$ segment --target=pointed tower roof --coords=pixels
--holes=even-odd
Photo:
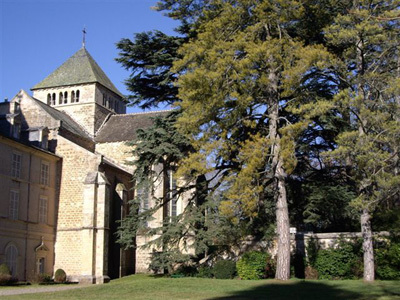
[[[31,90],[64,86],[88,83],[99,83],[123,98],[123,96],[88,52],[84,46],[52,73],[43,80],[34,86]]]

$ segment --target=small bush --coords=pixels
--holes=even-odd
[[[226,260],[219,260],[215,265],[213,269],[213,273],[216,279],[233,279],[236,273],[236,264],[234,261]]]
[[[275,270],[275,265],[271,258],[271,256],[267,253],[255,251],[251,251],[253,252],[248,252],[243,255],[240,260],[236,264],[239,277],[242,279],[251,280],[255,280],[264,278],[273,277]]]
[[[377,278],[383,280],[396,280],[400,279],[400,242],[386,242],[381,245],[375,250],[376,272]]]
[[[204,265],[202,267],[201,265],[198,269],[197,277],[202,278],[212,278],[213,276],[212,268],[210,266]]]
[[[54,276],[54,282],[59,283],[65,283],[67,279],[67,276],[64,270],[62,269],[57,269]]]
[[[315,263],[315,268],[318,272],[320,279],[352,279],[357,278],[362,271],[362,259],[359,252],[358,245],[353,243],[345,242],[340,242],[338,248],[335,248],[319,250]]]
[[[0,274],[0,286],[8,285],[11,284],[12,280],[12,276],[8,274]]]
[[[9,268],[6,264],[1,264],[0,267],[0,275],[11,275],[11,272]]]
[[[197,270],[194,266],[182,265],[178,268],[178,269],[174,271],[172,275],[181,275],[184,277],[195,277],[197,274]]]
[[[13,283],[14,281],[10,270],[6,264],[1,264],[0,267],[0,284],[1,286],[5,285],[9,285]]]
[[[49,284],[53,282],[51,275],[45,273],[43,274],[37,274],[35,277],[33,281],[33,283],[44,284]]]

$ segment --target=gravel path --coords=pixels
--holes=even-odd
[[[54,292],[73,289],[89,287],[87,286],[94,286],[92,285],[76,284],[72,284],[70,285],[48,286],[23,287],[19,288],[6,289],[2,290],[0,287],[0,296],[16,295],[25,294],[35,293],[48,292]]]

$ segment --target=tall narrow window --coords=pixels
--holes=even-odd
[[[12,125],[11,132],[12,130],[11,134],[13,138],[17,139],[21,138],[20,137],[21,126],[20,123],[16,122]]]
[[[59,104],[63,104],[63,94],[61,91],[59,94]]]
[[[39,258],[38,263],[38,273],[40,274],[44,274],[45,270],[45,258],[41,257],[43,258]]]
[[[101,95],[103,96],[102,105],[105,106],[106,106],[106,98],[105,94]]]
[[[55,105],[56,103],[56,95],[54,92],[52,95],[52,105]]]
[[[47,104],[50,105],[51,105],[51,96],[50,92],[47,96]]]
[[[16,277],[17,267],[17,259],[18,253],[17,248],[13,245],[9,245],[6,249],[6,263],[9,268],[11,272],[12,276]]]
[[[176,216],[177,216],[177,204],[176,185],[176,180],[177,179],[173,178],[173,173],[170,169],[168,172],[169,187],[168,196],[169,203],[168,208],[168,215],[173,217]]]
[[[48,200],[46,196],[40,196],[39,201],[39,223],[47,223],[48,205]]]
[[[140,212],[143,212],[148,210],[149,208],[149,203],[150,191],[148,186],[146,185],[144,186],[143,186],[138,189],[137,190],[137,195],[138,199],[140,202]]]
[[[75,98],[75,102],[79,102],[80,95],[80,91],[78,89],[76,92]]]
[[[49,183],[49,163],[47,162],[42,162],[41,167],[41,171],[40,184],[44,185],[48,185]]]
[[[12,165],[11,176],[13,177],[20,178],[21,172],[21,155],[17,153],[13,153],[12,156]]]
[[[48,135],[47,133],[43,133],[42,138],[41,147],[44,149],[48,149]]]
[[[68,92],[66,92],[68,91],[64,92],[64,104],[67,104],[68,102]]]
[[[75,101],[75,93],[73,90],[71,93],[71,103],[74,103]]]
[[[10,193],[9,212],[9,218],[13,220],[18,220],[19,210],[19,191],[15,190],[11,190]]]

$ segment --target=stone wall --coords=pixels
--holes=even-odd
[[[52,88],[48,88],[40,89],[33,90],[33,97],[43,102],[44,103],[49,104],[47,100],[48,94],[52,95],[54,92],[56,95],[56,100],[55,105],[50,105],[57,109],[59,109],[63,107],[67,107],[72,105],[76,105],[82,103],[95,103],[95,83],[88,83],[90,84],[85,84],[64,86]],[[68,99],[66,103],[59,104],[59,93],[61,92],[64,94],[66,91],[68,94]],[[73,90],[76,94],[76,91],[79,90],[79,102],[71,103],[71,95]]]
[[[56,153],[63,158],[63,167],[60,185],[61,184],[58,217],[58,222],[56,244],[55,248],[56,254],[54,269],[63,268],[68,275],[79,275],[83,273],[82,257],[86,250],[84,244],[86,239],[91,238],[82,232],[83,218],[83,202],[84,182],[88,173],[97,171],[100,157],[91,152],[60,136],[59,135]]]
[[[27,94],[23,90],[11,101],[20,100],[20,106],[22,113],[23,111],[22,118],[22,127],[23,129],[27,128],[43,126],[47,126],[51,130],[59,127],[60,125],[59,121],[54,119],[47,113],[43,110],[39,108],[39,104],[38,104],[31,100]]]
[[[97,153],[101,154],[123,166],[127,170],[132,174],[133,174],[134,167],[129,163],[133,162],[134,158],[131,153],[132,147],[127,145],[126,142],[114,142],[110,143],[97,143],[95,148]]]
[[[100,84],[96,84],[96,92],[95,96],[96,100],[96,103],[100,105],[105,109],[106,109],[110,112],[114,112],[118,114],[125,114],[126,112],[126,105],[124,101],[122,100],[120,96],[111,91],[107,88],[104,87]],[[107,108],[107,103],[109,105],[111,98],[113,102],[118,103],[117,107],[111,107],[110,104]]]
[[[53,88],[39,89],[33,91],[33,97],[47,104],[48,104],[48,94],[53,95],[53,92],[56,96],[56,104],[51,106],[68,114],[90,134],[94,135],[103,123],[106,117],[110,114],[115,114],[114,109],[103,105],[103,97],[112,98],[114,101],[119,103],[116,113],[126,113],[126,106],[119,95],[117,95],[101,85],[96,83],[89,84],[86,84]],[[71,95],[72,91],[76,92],[78,89],[80,92],[79,102],[71,103]],[[66,103],[59,104],[59,93],[68,93],[68,99]]]
[[[17,265],[16,276],[21,280],[29,280],[34,278],[38,273],[38,254],[36,251],[37,247],[44,243],[46,250],[40,255],[45,258],[44,265],[44,273],[53,274],[54,254],[54,248],[58,191],[58,184],[60,164],[59,163],[60,158],[56,156],[40,150],[30,147],[0,136],[0,156],[2,160],[0,168],[0,264],[6,261],[6,249],[10,246],[16,247],[17,251]],[[19,192],[18,215],[17,219],[11,219],[9,212],[10,200],[10,194],[12,190]],[[12,163],[12,157],[13,153],[21,154],[21,172],[19,177],[15,177],[11,176]],[[47,219],[44,223],[39,220],[39,198],[44,195],[47,199]],[[42,161],[49,164],[49,181],[47,185],[40,184],[40,175]]]

